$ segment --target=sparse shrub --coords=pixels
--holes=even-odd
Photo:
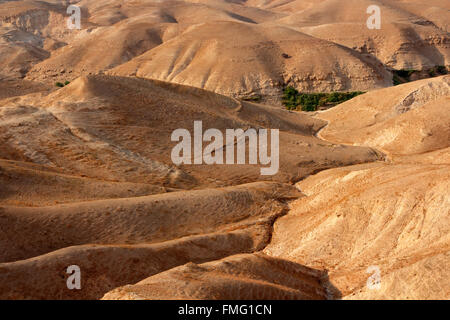
[[[65,83],[57,82],[56,81],[55,86],[59,87],[63,87],[71,83],[68,81],[63,82]]]
[[[446,66],[444,66],[440,65],[442,66],[437,66],[436,69],[440,74],[446,74],[448,73],[447,70]]]

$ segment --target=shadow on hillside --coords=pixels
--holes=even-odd
[[[323,276],[321,277],[320,281],[323,287],[327,290],[328,300],[338,300],[342,298],[342,294],[340,290],[336,287],[332,283],[329,278],[328,272],[326,269],[325,271],[321,271],[323,272]]]

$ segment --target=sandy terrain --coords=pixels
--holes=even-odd
[[[289,84],[306,91],[369,90],[389,86],[393,83],[389,69],[426,69],[438,65],[448,65],[450,50],[448,31],[448,4],[441,0],[434,0],[431,4],[416,0],[393,3],[389,0],[376,1],[383,14],[382,29],[370,31],[366,26],[367,8],[373,1],[348,0],[344,6],[339,0],[313,1],[228,1],[224,0],[206,1],[135,1],[123,3],[119,0],[73,1],[82,7],[82,30],[71,30],[61,27],[65,22],[65,1],[30,1],[0,2],[0,49],[3,55],[1,76],[7,79],[20,77],[52,84],[56,81],[71,81],[81,75],[110,70],[111,74],[128,76],[133,75],[193,86],[236,97],[258,94],[270,100],[277,99],[283,86]]]
[[[70,1],[82,7],[81,31],[66,28],[66,0],[0,0],[0,299],[416,299],[450,299],[450,116],[450,76],[431,77],[393,87],[393,69],[415,69],[427,75],[430,68],[450,66],[449,5],[445,0],[364,1],[312,0],[222,0],[148,1],[92,0]],[[170,154],[176,143],[170,137],[176,128],[194,132],[194,121],[202,121],[203,130],[214,128],[225,134],[227,129],[279,129],[279,170],[274,176],[261,176],[261,164],[175,165]],[[303,92],[369,91],[326,111],[310,112],[289,111],[281,107],[281,90],[290,85]],[[367,7],[374,3],[382,9],[382,29],[367,30]],[[81,290],[68,290],[66,269],[73,264],[81,267]],[[375,269],[380,271],[376,289],[368,283]],[[214,152],[227,148],[224,142]]]
[[[257,104],[243,102],[198,89],[143,79],[102,76],[86,76],[78,79],[66,87],[48,94],[38,93],[4,99],[1,114],[3,149],[0,176],[5,186],[1,191],[1,277],[9,289],[2,290],[4,298],[98,298],[114,287],[139,281],[150,275],[144,272],[130,274],[127,280],[114,275],[142,253],[142,264],[155,269],[155,274],[190,261],[201,263],[240,253],[261,251],[270,241],[273,221],[287,213],[287,202],[303,195],[291,184],[313,173],[332,167],[383,160],[382,154],[367,147],[355,147],[325,142],[314,135],[327,123],[306,115]],[[191,128],[194,119],[202,119],[204,124],[222,128],[280,127],[280,152],[287,155],[282,157],[279,175],[263,178],[257,165],[222,165],[213,175],[208,165],[175,167],[170,159],[170,149],[175,145],[170,140],[170,132],[179,127]],[[106,256],[104,261],[94,265],[109,280],[100,286],[98,273],[92,274],[83,289],[77,294],[67,290],[63,277],[58,284],[49,283],[53,272],[66,263],[82,265],[98,254]],[[180,253],[198,246],[210,246],[215,253],[199,253],[194,260],[193,253]],[[154,260],[156,247],[173,257],[168,261]],[[37,280],[28,271],[38,267],[45,274]],[[275,182],[243,183],[251,181],[271,179]]]
[[[449,229],[450,222],[448,145],[448,105],[447,76],[390,89],[385,89],[365,95],[318,115],[318,117],[329,121],[329,125],[319,135],[331,140],[352,144],[367,136],[364,144],[378,147],[370,136],[358,134],[358,129],[363,130],[374,126],[370,113],[379,114],[378,120],[389,129],[398,122],[390,119],[410,114],[414,116],[420,110],[427,114],[427,109],[440,102],[440,117],[433,119],[433,112],[429,112],[430,118],[417,117],[419,123],[423,121],[443,129],[434,132],[433,143],[417,140],[410,130],[421,130],[419,124],[399,126],[397,138],[391,141],[403,146],[398,154],[387,153],[388,162],[377,162],[323,171],[296,184],[306,196],[290,203],[288,214],[276,220],[270,244],[262,251],[267,255],[325,272],[327,281],[323,283],[324,275],[315,277],[327,291],[327,298],[362,299],[448,299],[450,295],[448,279],[449,250],[450,246]],[[211,276],[207,263],[191,270],[188,266],[153,276],[132,286],[123,287],[107,294],[104,298],[109,299],[184,297],[214,298],[213,294],[196,291],[194,285],[187,285],[181,280],[195,275],[206,288],[217,288],[220,277]],[[416,107],[397,113],[399,102],[403,102],[402,95],[409,96],[415,94]],[[380,272],[380,288],[375,290],[366,285],[374,265]],[[241,279],[233,279],[238,287],[252,288],[252,275]],[[263,267],[265,277],[261,280],[272,284],[270,268]],[[246,269],[249,261],[245,260],[236,267]],[[371,104],[375,96],[377,104]]]

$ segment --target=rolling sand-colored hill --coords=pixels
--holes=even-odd
[[[272,243],[264,250],[267,254],[286,259],[315,268],[328,270],[330,279],[345,298],[382,299],[445,299],[450,297],[447,266],[450,260],[449,249],[449,168],[448,163],[440,165],[414,164],[402,164],[354,166],[342,170],[336,169],[323,172],[296,185],[309,197],[293,202],[293,208],[286,217],[280,219],[276,222]],[[381,278],[381,290],[371,290],[365,285],[372,272],[367,273],[367,269],[372,266],[379,267]]]
[[[293,208],[288,215],[277,221],[272,242],[264,251],[268,254],[301,263],[311,267],[328,270],[331,281],[346,298],[420,298],[440,299],[450,297],[448,275],[445,270],[449,262],[449,174],[448,149],[450,141],[448,134],[449,120],[447,116],[449,108],[448,76],[433,80],[422,81],[365,95],[319,115],[331,122],[321,133],[322,137],[335,141],[368,145],[384,149],[393,160],[389,163],[362,165],[324,171],[297,184],[298,188],[309,196],[292,204]],[[367,267],[379,266],[383,277],[380,291],[366,289]],[[351,109],[359,112],[357,120]]]
[[[326,275],[317,270],[312,269],[287,261],[273,258],[260,254],[242,254],[229,257],[222,260],[201,264],[190,263],[170,270],[149,278],[131,287],[125,287],[119,288],[105,295],[103,299],[119,299],[124,300],[149,299],[213,299],[228,300],[233,299],[256,300],[272,299],[321,300],[328,298],[326,287]],[[178,281],[189,277],[190,281]]]
[[[339,0],[326,0],[317,5],[282,18],[281,21],[307,34],[346,46],[364,54],[368,54],[375,57],[385,65],[395,69],[416,69],[420,70],[432,67],[436,65],[448,65],[450,50],[450,44],[447,27],[443,26],[441,18],[434,22],[434,15],[429,16],[423,14],[434,10],[439,12],[448,21],[450,16],[444,2],[435,0],[430,8],[430,4],[418,1],[347,1],[345,7]],[[381,28],[369,30],[366,26],[366,21],[369,15],[364,13],[369,6],[374,4],[379,6],[381,11]]]
[[[395,90],[383,90],[365,95],[321,115],[320,118],[331,122],[320,134],[324,139],[348,143],[370,146],[383,150],[393,155],[419,154],[445,148],[450,146],[450,116],[448,112],[450,91],[450,76],[446,76],[428,80],[423,80],[408,84]],[[380,94],[384,98],[380,101]]]
[[[172,193],[161,195],[102,201],[97,201],[38,208],[3,207],[1,212],[2,244],[2,262],[19,260],[23,261],[0,264],[2,292],[2,298],[24,297],[29,298],[98,298],[113,287],[123,284],[136,282],[149,275],[146,270],[152,270],[156,273],[193,260],[199,262],[217,259],[232,254],[260,250],[268,243],[273,220],[284,213],[287,205],[282,201],[302,195],[293,187],[288,185],[259,183],[224,189]],[[99,271],[95,275],[86,270],[86,283],[90,283],[77,294],[68,291],[64,280],[56,284],[52,279],[54,272],[65,263],[74,264]],[[138,273],[131,272],[126,281],[119,273],[137,258],[142,271]],[[36,265],[44,273],[42,278],[35,280],[33,274],[25,274]],[[109,278],[112,283],[106,284],[101,283],[103,277]],[[72,247],[68,249],[51,252],[64,247]],[[95,243],[110,246],[94,246]],[[21,288],[10,291],[12,287]],[[94,258],[97,262],[88,262]]]
[[[0,51],[6,59],[2,59],[0,79],[26,78],[47,83],[71,81],[82,75],[110,70],[115,75],[134,75],[193,86],[236,97],[245,97],[249,95],[261,95],[269,101],[277,100],[283,87],[290,84],[304,91],[332,91],[369,90],[390,86],[392,82],[391,68],[427,70],[435,66],[449,65],[448,7],[446,1],[434,0],[430,3],[416,0],[398,2],[355,0],[343,2],[336,0],[312,1],[224,1],[136,1],[123,3],[118,0],[84,0],[76,3],[82,9],[82,30],[69,30],[66,26],[65,1],[24,1],[0,2]],[[367,7],[374,4],[382,9],[382,29],[370,30],[366,27]]]
[[[447,267],[450,261],[449,250],[449,191],[448,132],[435,132],[437,143],[426,150],[442,157],[433,164],[434,157],[415,148],[405,148],[404,155],[388,162],[380,162],[327,170],[307,178],[295,185],[307,195],[291,203],[289,213],[276,220],[270,244],[262,251],[267,255],[325,272],[325,276],[316,276],[327,293],[327,298],[364,299],[446,299],[450,296]],[[397,117],[396,108],[403,95],[415,94],[417,109],[404,110],[403,115],[427,108],[440,100],[439,96],[447,96],[447,76],[433,80],[423,81],[375,92],[353,100],[319,115],[329,121],[329,125],[320,133],[322,137],[353,143],[361,136],[356,129],[374,126],[368,113],[375,112],[382,117],[384,111],[393,118]],[[149,278],[134,285],[116,289],[106,295],[104,299],[133,299],[174,297],[189,298],[215,298],[215,294],[226,294],[227,290],[214,288],[228,288],[230,282],[236,283],[233,288],[253,289],[253,275],[222,280],[222,273],[212,276],[211,264],[195,266],[187,265]],[[380,289],[370,289],[366,284],[373,271],[373,266],[380,270]],[[449,103],[441,105],[440,112],[442,117],[431,120],[448,129],[448,120],[444,115],[449,108]],[[233,259],[236,274],[247,269],[251,259]],[[272,286],[271,270],[263,267],[264,278],[259,279]],[[418,139],[405,140],[400,133],[398,143],[414,145]],[[199,280],[202,290],[197,290],[197,285],[186,282],[191,276]],[[354,132],[352,141],[346,134],[345,123],[349,123],[347,130]],[[332,129],[340,125],[345,140]],[[408,132],[411,126],[404,126],[396,130]],[[352,108],[360,112],[357,116],[361,121],[356,121],[356,114],[351,112]],[[371,104],[374,95],[378,98],[378,104]],[[387,120],[384,124],[388,126],[395,122]],[[279,297],[275,293],[270,298]]]
[[[142,79],[96,75],[79,78],[68,86],[43,97],[42,93],[3,100],[3,106],[0,110],[0,138],[4,146],[0,151],[0,157],[11,160],[31,161],[46,166],[55,166],[61,168],[65,174],[82,176],[110,181],[140,183],[176,188],[190,188],[202,186],[222,186],[271,179],[282,182],[297,181],[312,172],[333,166],[373,161],[383,156],[368,148],[354,147],[325,143],[313,135],[326,123],[301,114],[266,106],[244,102],[198,89]],[[280,137],[280,172],[271,178],[260,175],[260,165],[224,165],[212,175],[210,165],[185,166],[175,167],[171,159],[171,150],[177,144],[171,141],[171,132],[182,127],[193,131],[194,120],[202,120],[204,128],[216,128],[224,132],[226,128],[277,128],[281,130]],[[38,140],[31,137],[39,136]]]
[[[86,178],[86,177],[65,174],[58,168],[35,164],[28,162],[5,160],[0,160],[0,180],[3,187],[0,193],[1,200],[3,204],[20,206],[52,205],[60,203],[77,202],[101,199],[124,198],[163,193],[176,190],[165,187],[142,183],[117,182]]]
[[[281,214],[284,206],[273,200],[294,198],[296,189],[291,186],[271,183],[259,183],[252,185],[243,185],[226,189],[209,189],[187,192],[176,192],[152,196],[102,200],[35,208],[13,207],[6,206],[2,208],[2,262],[24,259],[65,247],[88,243],[118,244],[125,243],[130,244],[160,242],[194,234],[209,233],[223,229],[229,231],[240,228],[252,222],[263,221]],[[45,241],[40,237],[47,235]]]
[[[1,190],[1,260],[0,269],[3,298],[57,298],[72,299],[98,298],[115,287],[139,281],[150,275],[144,269],[125,278],[115,275],[139,255],[144,254],[140,265],[147,265],[157,273],[191,261],[201,263],[235,254],[259,251],[269,243],[274,220],[287,212],[287,201],[303,196],[290,184],[312,173],[331,167],[376,161],[384,156],[371,148],[346,146],[326,142],[314,136],[326,123],[303,114],[272,107],[240,101],[196,88],[142,79],[97,75],[80,78],[63,88],[50,93],[42,92],[2,100],[1,115],[1,137],[2,141],[0,178],[7,187]],[[178,128],[192,128],[194,120],[203,120],[204,127],[229,128],[280,128],[281,159],[279,175],[265,178],[260,175],[260,167],[253,165],[222,165],[214,174],[207,165],[175,167],[170,159],[171,148],[176,144],[170,140],[171,132]],[[98,272],[85,280],[88,285],[78,293],[68,292],[64,282],[51,284],[53,272],[69,261],[73,264],[97,268]],[[217,241],[223,241],[224,250],[215,247],[214,253],[176,253],[200,246],[216,246]],[[153,250],[162,250],[173,257],[168,261],[159,262]],[[106,255],[104,262],[92,265],[85,260],[98,254]],[[37,267],[44,273],[39,280],[32,280],[33,274],[26,271]],[[246,182],[271,179],[278,182],[241,185]],[[119,250],[124,257],[114,259]],[[203,189],[188,192],[186,188]],[[112,260],[114,268],[106,267]],[[100,284],[106,278],[108,283]]]
[[[77,35],[66,27],[66,9],[67,7],[63,1],[32,1],[0,1],[0,51],[2,58],[0,64],[1,68],[0,75],[0,80],[23,78],[32,67],[39,62],[51,57],[52,51],[66,45]],[[87,20],[83,18],[83,22],[88,26]]]
[[[442,0],[375,0],[221,0],[149,1],[93,0],[69,1],[82,9],[82,30],[67,29],[67,0],[0,1],[0,299],[449,299],[450,192],[450,76],[432,77],[428,69],[449,67],[449,2]],[[171,158],[173,131],[179,128],[194,132],[194,121],[202,121],[203,130],[214,128],[223,133],[228,129],[279,129],[279,171],[274,176],[262,176],[260,165],[175,165]],[[281,91],[290,85],[303,92],[369,91],[331,109],[314,112],[288,111],[280,106]],[[392,87],[393,69],[416,69],[429,78]],[[382,29],[367,30],[367,6],[374,4],[382,9]],[[75,264],[81,268],[82,289],[69,291],[67,268]],[[367,285],[375,269],[380,271],[379,289]],[[224,141],[214,152],[227,148]]]
[[[194,26],[176,38],[135,59],[112,70],[111,74],[126,75],[135,75],[140,77],[153,78],[184,84],[191,85],[231,96],[247,96],[255,93],[266,96],[276,95],[286,83],[307,91],[327,91],[366,90],[373,88],[388,86],[391,80],[389,75],[380,64],[350,50],[325,41],[319,40],[288,28],[230,22],[215,22]],[[291,58],[283,58],[283,54],[287,54]]]

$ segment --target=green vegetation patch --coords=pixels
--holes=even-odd
[[[58,87],[63,87],[71,83],[68,81],[63,82],[65,83],[57,82],[56,81],[55,86]]]
[[[316,111],[320,107],[324,107],[329,108],[349,100],[361,94],[366,93],[361,91],[347,92],[317,93],[302,93],[298,92],[295,88],[288,86],[290,87],[285,88],[283,94],[282,101],[285,107],[289,110]]]

